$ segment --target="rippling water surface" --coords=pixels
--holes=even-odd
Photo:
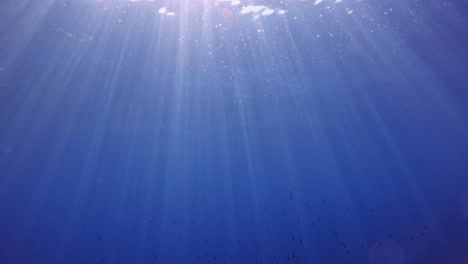
[[[468,264],[468,30],[468,1],[285,0],[172,0],[4,0],[0,2],[0,263],[271,263]]]

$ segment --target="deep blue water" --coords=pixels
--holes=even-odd
[[[363,0],[284,1],[220,2],[202,0],[168,1],[84,0],[1,0],[0,5],[0,263],[271,263],[468,264],[468,0],[401,0],[385,1]],[[261,11],[247,13],[253,5]]]

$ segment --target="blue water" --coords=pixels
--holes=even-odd
[[[0,263],[271,263],[468,264],[468,7],[467,0],[398,0],[388,1],[358,0],[211,1],[205,0],[157,1],[97,0],[1,0],[0,5]]]

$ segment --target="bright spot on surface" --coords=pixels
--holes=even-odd
[[[268,7],[264,5],[254,5],[250,4],[246,6],[242,6],[241,11],[240,9],[240,14],[258,13],[254,15],[254,20],[262,16],[269,16],[275,13],[279,15],[284,15],[287,11],[287,10],[275,8],[273,9]],[[215,5],[218,5],[218,3],[230,3],[231,6],[241,6],[242,4],[241,0],[215,0]],[[175,12],[168,12],[166,7],[161,7],[158,11],[159,14],[164,14],[168,16],[175,16]],[[233,10],[228,11],[224,10],[221,10],[221,14],[226,17],[230,17],[234,14]],[[125,0],[131,2],[156,2],[156,0]],[[318,5],[324,2],[324,0],[313,0],[314,5]],[[334,4],[341,3],[344,0],[328,0]],[[347,9],[345,10],[350,14],[354,11]],[[87,0],[90,1],[106,1],[104,0]],[[310,1],[308,0],[298,0],[301,1]],[[330,9],[330,7],[328,6],[325,8]]]
[[[369,256],[369,264],[404,264],[404,251],[400,244],[394,240],[389,239],[386,239],[378,241],[370,248],[368,258]]]
[[[275,11],[271,9],[266,8],[262,13],[262,15],[267,16],[273,14]]]
[[[249,5],[244,7],[241,10],[241,14],[247,14],[251,12],[255,13],[260,11],[266,8],[267,7],[260,5],[261,6]]]
[[[351,10],[346,13],[350,14],[353,13],[353,10]]]
[[[314,4],[315,5],[321,4],[320,3],[324,0],[316,0]]]
[[[461,200],[461,212],[464,217],[468,218],[468,188],[463,194]]]

